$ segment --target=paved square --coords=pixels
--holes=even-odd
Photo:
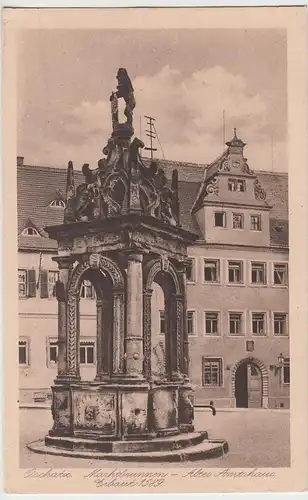
[[[229,453],[223,457],[217,459],[171,464],[161,464],[162,467],[201,467],[205,468],[216,467],[222,468],[229,467],[243,468],[264,467],[290,467],[290,413],[286,410],[262,410],[248,409],[244,410],[218,411],[214,418],[209,410],[195,410],[195,422],[196,430],[208,430],[210,438],[223,438],[228,441],[230,449]],[[69,468],[122,467],[120,462],[101,461],[37,454],[28,450],[25,446],[30,442],[44,437],[52,425],[52,418],[50,410],[44,409],[20,409],[20,468]],[[125,467],[151,467],[151,463],[125,463]],[[159,468],[159,463],[154,465]]]

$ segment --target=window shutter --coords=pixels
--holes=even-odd
[[[48,298],[48,271],[46,270],[41,270],[40,277],[40,297],[43,298]]]
[[[32,269],[28,270],[28,296],[31,297],[35,297],[36,295],[36,273],[35,269]]]

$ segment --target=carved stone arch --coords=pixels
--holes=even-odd
[[[107,273],[112,283],[112,329],[109,335],[110,342],[110,335],[114,337],[116,345],[120,346],[115,357],[115,350],[112,354],[113,371],[116,372],[122,370],[122,362],[124,355],[124,340],[125,318],[124,275],[117,263],[107,257],[96,254],[92,254],[86,262],[77,264],[72,274],[68,290],[68,323],[67,346],[67,372],[70,377],[76,379],[80,379],[79,364],[79,346],[80,329],[79,292],[84,273],[91,269],[97,272],[101,270]],[[99,300],[97,305],[98,309],[101,305]],[[101,360],[97,364],[101,366]]]
[[[157,274],[162,271],[162,264],[160,260],[156,259],[151,261],[146,265],[144,275],[144,289],[147,290],[153,289],[152,288],[153,283]],[[183,292],[180,280],[176,270],[174,266],[171,262],[168,262],[168,269],[164,271],[170,275],[172,279],[175,286],[175,293],[178,295],[182,294]]]
[[[95,267],[90,265],[90,260],[83,263],[80,263],[74,268],[69,285],[69,295],[74,294],[78,294],[81,284],[83,275],[87,270],[92,269],[100,269],[106,272],[109,276],[112,282],[112,285],[116,287],[124,287],[124,277],[123,273],[120,268],[115,262],[108,258],[104,256],[100,256],[99,259],[98,266]]]
[[[232,369],[231,374],[232,394],[232,398],[235,398],[235,382],[236,372],[239,366],[243,364],[252,364],[258,367],[261,373],[262,387],[262,407],[267,408],[268,406],[269,388],[268,371],[266,367],[263,362],[256,358],[252,356],[247,357],[243,358],[236,363],[235,364]]]

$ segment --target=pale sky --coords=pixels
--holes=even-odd
[[[109,95],[116,87],[116,75],[118,67],[126,67],[135,89],[136,107],[134,113],[135,134],[145,141],[144,130],[147,126],[143,115],[152,115],[156,120],[156,127],[166,159],[207,164],[223,152],[222,116],[225,109],[226,125],[226,140],[232,138],[234,126],[241,140],[247,143],[245,154],[252,169],[287,172],[287,48],[285,32],[281,30],[217,30],[61,30],[23,31],[20,38],[18,64],[18,155],[25,156],[25,164],[65,167],[70,159],[78,170],[85,162],[94,168],[111,133],[111,125]],[[164,157],[158,143],[157,157]]]

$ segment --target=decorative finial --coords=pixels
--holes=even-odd
[[[237,139],[236,127],[235,129],[234,127],[234,138]]]

